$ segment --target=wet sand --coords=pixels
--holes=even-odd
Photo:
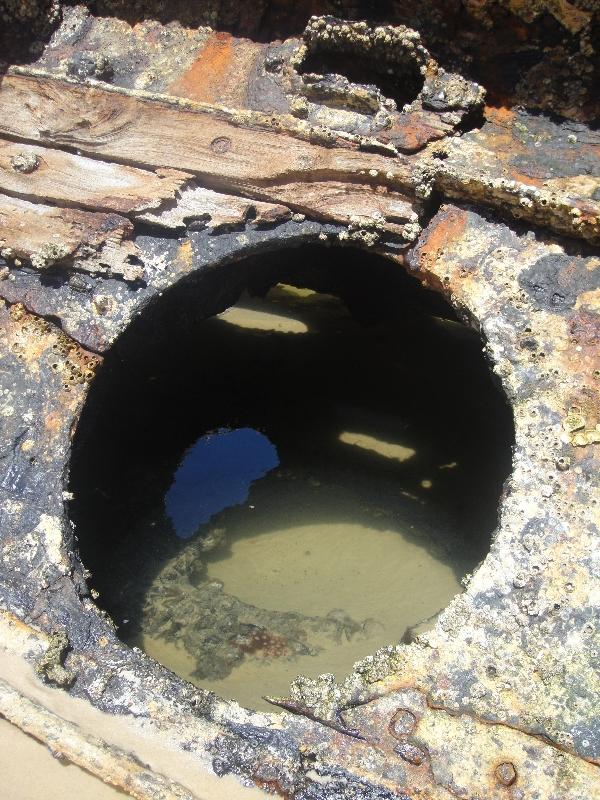
[[[77,798],[81,800],[122,800],[129,796],[106,784],[75,765],[63,762],[52,755],[46,746],[24,733],[18,728],[0,717],[0,796],[5,800],[69,800]]]
[[[330,671],[340,680],[348,673],[352,664],[388,644],[400,641],[407,627],[435,615],[461,587],[454,570],[445,561],[434,556],[430,549],[405,539],[395,530],[381,530],[355,524],[316,524],[272,531],[254,536],[241,536],[232,542],[230,557],[212,561],[208,568],[209,578],[223,582],[225,591],[253,605],[278,611],[295,611],[312,616],[325,616],[337,608],[353,619],[364,621],[363,631],[342,636],[337,644],[327,637],[315,640],[323,649],[316,655],[299,656],[291,660],[249,656],[224,679],[199,681],[192,676],[197,663],[178,643],[143,637],[143,650],[177,673],[227,698],[234,698],[243,705],[260,710],[274,709],[260,697],[266,695],[285,696],[293,679],[299,674],[313,676]]]

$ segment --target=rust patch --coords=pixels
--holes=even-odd
[[[236,39],[231,34],[219,31],[211,35],[189,69],[168,87],[168,93],[198,101],[243,108],[247,106],[247,85],[256,62],[258,51],[263,49],[262,45],[246,40]]]
[[[451,131],[451,127],[442,123],[437,115],[423,112],[398,115],[389,131],[379,133],[377,138],[384,142],[391,142],[398,150],[408,153],[417,152],[430,142],[444,138]]]
[[[220,88],[223,81],[223,74],[228,71],[232,59],[233,37],[225,32],[215,32],[208,40],[197,58],[187,72],[172,84],[169,88],[170,93],[199,101],[212,102]]]
[[[185,270],[191,270],[193,263],[193,252],[191,243],[189,239],[184,240],[179,247],[178,253],[179,259],[183,266]]]
[[[569,332],[574,344],[584,344],[594,346],[600,344],[600,315],[583,309],[578,309],[572,316],[569,323]]]
[[[490,122],[503,127],[507,127],[513,123],[516,115],[514,111],[504,106],[491,106],[485,105],[484,112],[485,118]]]
[[[452,241],[461,237],[467,223],[467,213],[457,208],[451,208],[440,213],[437,225],[429,230],[427,237],[419,247],[419,252],[421,264],[425,269],[436,262],[440,255],[448,249]]]
[[[44,425],[47,431],[54,435],[60,433],[62,429],[62,416],[58,411],[53,411],[46,415],[44,421]]]

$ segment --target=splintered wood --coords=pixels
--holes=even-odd
[[[129,263],[136,254],[131,223],[137,220],[161,229],[184,230],[189,223],[198,222],[216,230],[252,222],[256,225],[278,224],[298,212],[319,220],[349,224],[353,219],[376,220],[394,234],[401,235],[404,223],[416,220],[415,205],[397,187],[407,186],[411,172],[407,161],[359,151],[355,143],[335,140],[331,148],[298,138],[268,118],[218,109],[162,97],[151,97],[45,77],[10,74],[3,78],[0,88],[0,138],[0,170],[0,208],[4,230],[2,248],[40,268],[77,260],[79,268],[113,273],[134,280],[141,269]],[[98,212],[119,214],[107,221]]]
[[[133,240],[137,221],[160,229],[184,232],[191,223],[218,230],[237,226],[279,224],[299,212],[310,219],[348,226],[349,233],[340,235],[372,244],[384,234],[406,244],[420,233],[419,211],[432,190],[484,203],[556,231],[597,242],[600,236],[600,205],[597,200],[598,136],[589,132],[590,141],[581,146],[583,174],[572,175],[580,163],[575,161],[563,175],[559,169],[570,153],[559,129],[550,137],[558,155],[552,181],[537,176],[539,153],[530,142],[515,142],[521,128],[505,112],[502,127],[492,120],[478,130],[410,156],[388,150],[386,155],[361,148],[366,142],[325,129],[313,128],[288,116],[268,116],[258,112],[230,110],[174,97],[56,78],[46,74],[16,70],[4,76],[0,84],[0,217],[3,226],[0,248],[38,268],[76,263],[81,270],[106,272],[134,280],[144,275]],[[513,164],[512,151],[518,154],[518,167]],[[530,126],[551,124],[529,121]]]
[[[133,232],[132,222],[118,215],[88,212],[50,206],[0,195],[0,251],[12,257],[27,259],[38,269],[45,269],[81,256],[86,270],[92,272],[110,272],[122,276],[127,280],[135,280],[139,275],[139,266],[130,263],[130,257],[135,255],[135,247],[132,241],[125,241]]]

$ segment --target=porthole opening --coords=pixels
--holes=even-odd
[[[361,250],[309,246],[257,256],[208,271],[173,288],[142,313],[112,349],[91,390],[77,432],[71,467],[71,515],[97,603],[111,615],[120,636],[186,679],[250,707],[266,708],[262,695],[284,695],[295,675],[347,674],[357,660],[386,645],[410,640],[431,625],[489,549],[503,483],[509,473],[514,435],[510,410],[483,355],[480,336],[460,322],[451,307],[438,295],[424,289],[397,264]]]

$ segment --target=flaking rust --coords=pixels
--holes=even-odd
[[[141,752],[146,739],[176,753],[186,767],[299,800],[426,798],[433,800],[592,800],[600,795],[598,575],[600,440],[600,136],[594,128],[597,11],[587,2],[479,2],[386,4],[388,18],[363,21],[355,3],[258,3],[251,14],[236,3],[188,4],[107,0],[97,5],[3,1],[0,16],[12,38],[4,50],[18,62],[0,84],[0,137],[0,361],[2,368],[0,468],[0,586],[2,645],[19,664],[37,666],[39,677],[113,716],[114,734],[90,748],[85,724],[61,738],[65,755],[98,773],[97,753],[112,766],[111,781],[136,797],[181,796],[208,796],[205,788],[181,788],[182,772],[153,763],[133,786],[116,747],[123,724],[131,725]],[[358,663],[347,679],[298,677],[276,705],[292,713],[256,714],[190,685],[118,640],[112,623],[93,601],[66,508],[71,439],[101,358],[140,313],[160,314],[160,295],[175,284],[208,272],[220,279],[219,297],[234,291],[226,265],[248,256],[310,242],[369,247],[404,266],[426,286],[440,292],[481,335],[487,356],[513,410],[517,444],[490,553],[431,630],[409,645],[391,645]],[[40,722],[35,735],[49,741],[49,727]]]

